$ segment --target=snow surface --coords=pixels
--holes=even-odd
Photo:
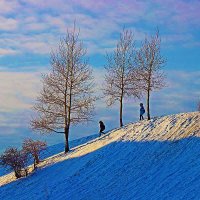
[[[48,146],[46,150],[42,152],[41,151],[40,158],[42,160],[49,157],[59,153],[63,151],[64,149],[64,143],[58,143],[60,144],[51,145],[53,146]],[[74,140],[70,141],[70,148],[73,148],[79,145],[87,142],[98,137],[98,134],[93,135],[89,136]],[[7,174],[11,172],[10,170],[2,167],[0,167],[0,176],[6,175]],[[0,185],[1,187],[1,183],[0,181]],[[34,162],[32,161],[31,161],[32,163]]]
[[[200,119],[200,112],[195,112],[168,116],[129,124],[120,129],[113,130],[99,138],[95,137],[83,144],[80,139],[78,145],[75,145],[67,155],[60,153],[45,159],[38,170],[30,175],[26,178],[22,178],[0,187],[0,200],[7,200],[13,199],[20,200],[41,200],[45,199],[54,200],[62,199],[77,200],[82,199],[86,200],[107,199],[112,200],[159,199],[200,199]],[[8,175],[0,177],[0,184],[6,183],[11,176]]]

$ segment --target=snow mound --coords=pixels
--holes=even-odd
[[[180,114],[146,120],[126,125],[122,128],[113,130],[99,138],[95,138],[85,143],[74,147],[67,155],[60,153],[45,159],[38,170],[26,178],[23,178],[0,187],[0,199],[4,200],[17,199],[24,200],[32,199],[36,200],[43,199],[68,199],[72,200],[87,199],[107,199],[111,200],[122,199],[128,200],[137,199],[200,199],[200,192],[199,190],[200,180],[200,112]],[[0,183],[11,177],[7,176],[0,177]]]

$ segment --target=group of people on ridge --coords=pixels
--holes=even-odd
[[[140,103],[140,120],[143,120],[144,119],[143,114],[144,116],[145,110],[143,104],[144,103]],[[105,133],[103,131],[105,130],[105,126],[103,122],[101,121],[99,121],[99,128],[100,126],[99,136],[101,136],[101,134]]]

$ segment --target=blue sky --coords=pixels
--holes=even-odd
[[[50,51],[56,48],[60,38],[65,35],[67,29],[72,28],[74,19],[81,32],[80,36],[88,51],[88,55],[90,59],[90,65],[94,68],[95,78],[98,84],[102,83],[104,72],[103,67],[105,63],[105,52],[111,52],[114,48],[120,32],[124,26],[132,30],[134,34],[137,45],[139,46],[144,37],[153,34],[156,28],[159,28],[162,41],[161,48],[161,53],[168,60],[164,69],[167,75],[168,87],[158,92],[153,93],[151,101],[152,115],[157,116],[181,112],[186,112],[195,111],[197,102],[200,98],[200,1],[198,0],[139,0],[121,0],[117,1],[111,0],[101,0],[97,1],[93,0],[50,0],[46,1],[42,0],[0,0],[0,116],[0,140],[4,142],[4,147],[7,144],[17,144],[26,136],[36,136],[28,129],[30,117],[32,114],[31,108],[33,105],[38,92],[41,87],[41,72],[48,72],[49,68],[49,55]],[[71,139],[94,133],[98,131],[98,120],[101,119],[106,122],[108,129],[118,126],[118,104],[111,108],[107,108],[104,102],[97,102],[96,114],[93,122],[87,125],[82,125],[72,129],[71,135]],[[129,99],[125,101],[124,116],[125,123],[138,119],[138,105],[141,101],[136,101]],[[63,136],[51,136],[51,144],[62,141]]]

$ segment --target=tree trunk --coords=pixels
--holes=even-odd
[[[39,157],[36,153],[35,158],[36,165],[37,164],[39,164],[40,160],[39,161]]]
[[[123,125],[122,117],[123,115],[123,97],[121,97],[120,102],[120,127],[124,126]]]
[[[69,126],[68,126],[66,127],[65,128],[65,152],[66,154],[69,150],[69,140],[68,142],[69,134]]]
[[[15,176],[17,179],[21,177],[21,174],[19,170],[15,170]]]
[[[150,120],[150,91],[148,88],[147,93],[147,119]]]
[[[36,161],[34,157],[34,171],[36,168]]]
[[[28,176],[28,170],[29,169],[25,168],[25,176]]]

